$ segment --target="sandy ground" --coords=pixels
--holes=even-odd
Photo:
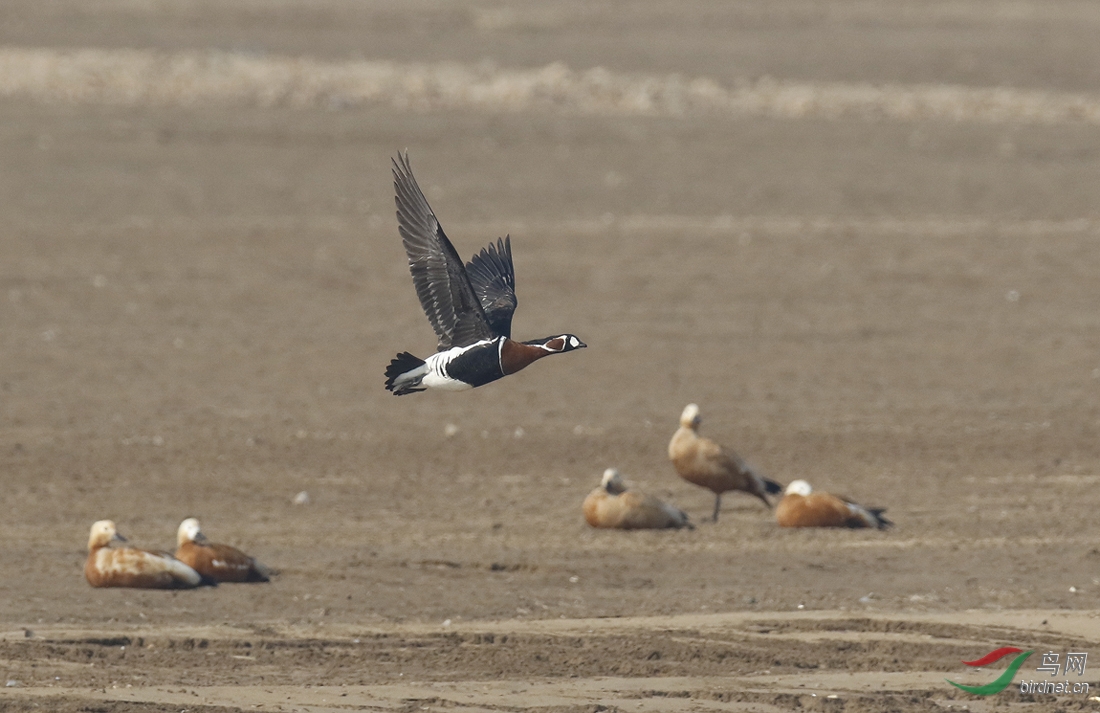
[[[758,3],[526,3],[174,2],[12,2],[0,20],[1,78],[22,72],[28,49],[63,58],[80,49],[143,51],[196,80],[187,95],[150,94],[162,75],[106,73],[89,95],[86,76],[54,72],[39,93],[0,85],[0,573],[0,710],[117,711],[237,710],[786,711],[1094,710],[1087,695],[966,695],[944,682],[989,683],[1005,664],[974,672],[959,663],[1005,645],[1055,652],[1100,651],[1100,547],[1094,522],[1100,479],[1100,134],[1089,114],[1029,115],[1026,92],[1050,92],[1088,108],[1100,99],[1100,9],[1080,2]],[[399,350],[427,355],[435,342],[414,295],[394,221],[389,158],[404,147],[445,229],[465,256],[506,232],[513,236],[520,306],[513,327],[521,339],[573,331],[590,346],[471,393],[393,397],[382,389],[384,364]],[[677,479],[664,454],[682,407],[701,404],[705,430],[784,483],[797,477],[888,510],[892,531],[781,531],[759,501],[728,495],[718,524],[706,523],[712,497]],[[111,517],[137,545],[169,549],[185,516],[198,516],[211,538],[241,546],[281,572],[273,583],[182,592],[92,591],[80,576],[90,522]],[[272,67],[293,56],[364,72],[363,62],[394,62],[385,101],[295,101],[222,84],[228,56]],[[874,112],[833,114],[825,101],[785,114],[766,102],[746,111],[636,100],[632,86],[680,87],[675,77],[763,96],[786,81],[841,99],[853,88],[889,85]],[[584,525],[579,504],[607,466],[689,512],[698,529],[678,532],[595,532]],[[884,109],[941,83],[981,92],[998,88],[1005,108],[899,118]],[[485,81],[454,100],[416,83],[423,66],[446,78],[456,65]],[[581,79],[529,92],[516,73],[561,63]],[[209,50],[223,54],[205,70],[178,58]],[[1039,676],[1028,662],[1016,680]]]

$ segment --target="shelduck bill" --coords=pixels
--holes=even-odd
[[[596,528],[637,529],[694,528],[684,512],[652,496],[627,489],[617,470],[610,468],[604,472],[600,486],[592,491],[585,499],[583,505],[584,516],[589,525]]]
[[[84,571],[86,579],[92,587],[114,587],[168,589],[192,588],[205,584],[212,584],[192,568],[168,554],[152,552],[130,547],[109,547],[113,542],[127,542],[117,531],[115,523],[109,520],[101,520],[92,525],[88,547],[89,552]]]
[[[392,161],[398,224],[414,285],[421,305],[437,336],[437,352],[424,360],[405,352],[399,353],[387,366],[385,388],[397,396],[431,389],[456,391],[478,387],[515,373],[541,358],[587,347],[575,335],[564,334],[523,342],[511,340],[511,320],[517,305],[514,269],[509,236],[490,244],[464,265],[455,248],[447,237],[413,176],[407,153]]]
[[[778,494],[783,491],[780,484],[759,474],[738,455],[707,438],[699,436],[697,430],[701,422],[699,407],[695,404],[687,404],[680,417],[680,426],[671,439],[668,451],[669,457],[678,475],[685,480],[715,493],[715,502],[712,521],[717,522],[722,494],[729,491],[740,491],[758,497],[770,508],[767,494]]]
[[[175,556],[205,577],[217,582],[269,582],[269,571],[254,559],[237,548],[224,544],[210,543],[201,531],[199,521],[194,518],[188,518],[181,523],[177,532],[178,547]]]
[[[825,492],[814,492],[806,480],[795,480],[789,484],[783,497],[776,508],[776,520],[781,527],[837,527],[886,529],[893,524],[881,515],[885,508],[867,508],[851,501]]]

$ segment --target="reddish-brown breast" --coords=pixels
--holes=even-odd
[[[601,527],[601,508],[602,502],[607,498],[608,494],[604,488],[600,487],[590,492],[583,502],[582,508],[585,519],[588,524],[593,527]]]
[[[548,356],[551,352],[539,347],[506,339],[501,348],[501,370],[506,375],[514,374],[539,359]]]

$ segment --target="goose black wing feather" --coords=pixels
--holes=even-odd
[[[497,336],[511,337],[511,321],[517,305],[514,268],[509,235],[502,240],[498,238],[495,244],[491,243],[472,258],[466,265],[466,272],[483,309],[490,329]]]
[[[493,336],[482,307],[475,293],[462,261],[444,232],[413,176],[406,152],[393,161],[393,170],[398,223],[415,288],[423,309],[437,336],[439,351],[475,343]]]

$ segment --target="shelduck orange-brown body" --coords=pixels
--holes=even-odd
[[[652,496],[627,489],[617,470],[610,468],[604,472],[600,486],[592,491],[584,500],[583,511],[587,523],[594,528],[639,529],[693,528],[684,512]]]
[[[722,493],[730,491],[741,491],[758,497],[770,508],[767,494],[779,494],[783,489],[778,483],[759,474],[738,455],[707,438],[699,436],[697,430],[701,422],[699,407],[695,404],[688,404],[680,416],[680,426],[671,439],[668,451],[669,457],[678,475],[686,481],[715,492],[715,502],[712,520],[716,522],[719,514]]]
[[[781,527],[834,527],[886,529],[893,524],[883,516],[884,508],[870,508],[862,506],[848,499],[823,492],[815,492],[806,480],[796,480],[789,484],[783,497],[776,507],[776,520]]]
[[[414,177],[406,154],[392,161],[398,224],[418,299],[437,336],[437,352],[423,360],[407,352],[396,354],[385,371],[385,388],[397,396],[431,389],[457,391],[478,387],[515,373],[543,357],[584,348],[585,344],[571,333],[522,342],[511,340],[511,321],[517,305],[514,267],[509,236],[492,243],[464,265],[453,245],[445,234]]]
[[[175,556],[205,577],[217,582],[269,582],[269,571],[254,558],[234,547],[228,545],[209,542],[201,530],[198,520],[194,518],[188,518],[181,523],[177,532],[178,549]]]
[[[129,547],[111,547],[111,543],[127,541],[117,531],[115,523],[109,520],[95,522],[91,529],[88,547],[89,554],[85,564],[84,573],[87,581],[93,587],[114,587],[164,589],[191,588],[211,583],[186,564],[165,553],[160,553]]]

